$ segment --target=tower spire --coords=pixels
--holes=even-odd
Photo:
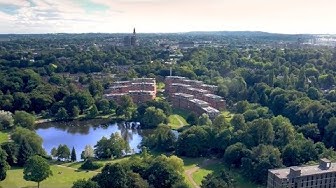
[[[136,35],[136,32],[134,27],[133,31],[133,35]]]

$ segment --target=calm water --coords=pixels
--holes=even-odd
[[[77,156],[77,160],[81,160],[80,157],[81,152],[83,151],[86,145],[91,145],[92,147],[104,136],[110,139],[110,135],[113,133],[119,132],[125,140],[127,140],[133,153],[140,152],[138,147],[144,135],[152,130],[127,129],[121,124],[109,123],[103,120],[89,120],[87,121],[75,121],[67,122],[47,123],[38,125],[37,134],[41,136],[43,140],[43,147],[49,155],[52,148],[55,147],[57,148],[59,144],[66,144],[71,150],[74,146],[76,151]]]

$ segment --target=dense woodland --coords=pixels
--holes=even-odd
[[[0,42],[0,129],[4,131],[13,131],[11,137],[14,142],[2,143],[0,153],[4,174],[9,165],[23,166],[30,156],[37,154],[49,159],[42,147],[42,141],[33,130],[36,117],[58,120],[67,120],[79,118],[94,118],[99,115],[114,114],[123,119],[140,121],[144,128],[156,128],[153,134],[144,139],[142,145],[156,151],[173,153],[178,156],[196,157],[205,156],[214,156],[221,159],[232,168],[236,168],[249,179],[260,184],[265,184],[268,169],[313,163],[323,156],[336,161],[336,154],[334,150],[336,146],[336,92],[335,88],[336,64],[336,49],[327,47],[311,46],[280,47],[273,44],[285,39],[290,42],[293,37],[279,36],[269,40],[273,36],[261,37],[257,35],[245,40],[234,40],[228,36],[222,36],[223,47],[201,47],[177,50],[184,56],[174,64],[166,64],[172,50],[147,44],[162,36],[146,36],[141,42],[139,47],[129,48],[107,45],[108,36],[92,37],[69,37],[40,37],[36,36],[20,38]],[[137,106],[127,96],[121,105],[103,98],[104,91],[112,81],[141,77],[154,77],[160,82],[168,75],[170,67],[174,68],[172,74],[202,81],[219,86],[217,94],[225,98],[228,110],[234,115],[230,121],[222,114],[212,121],[205,115],[198,117],[191,113],[187,119],[190,126],[183,128],[177,138],[166,124],[172,110],[168,102],[162,99]],[[109,184],[107,172],[118,171],[114,178],[120,178],[127,173],[131,179],[120,179],[120,184],[115,187],[142,187],[146,186],[163,187],[184,187],[180,170],[160,162],[174,160],[169,157],[149,157],[144,154],[141,159],[130,160],[130,164],[104,166],[101,174],[90,180],[77,181],[74,187],[82,187],[86,184],[102,188]],[[104,138],[97,143],[92,157],[102,159],[122,156],[122,151],[127,150],[127,146],[119,135],[111,135],[111,138]],[[204,180],[203,187],[212,187],[218,183],[232,188],[229,171],[216,175],[210,175]],[[167,173],[166,180],[158,179],[156,174]],[[55,158],[64,159],[55,147]],[[166,38],[178,40],[181,36],[168,35]],[[70,160],[70,149],[66,148],[66,158]],[[186,39],[195,39],[199,35],[191,34]],[[204,34],[208,40],[210,34]],[[216,35],[211,38],[222,38]],[[167,170],[162,173],[157,170]],[[82,158],[87,160],[88,156]]]

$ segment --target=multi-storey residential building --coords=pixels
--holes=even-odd
[[[225,109],[225,100],[221,97],[214,94],[217,90],[217,86],[209,85],[205,84],[201,81],[194,80],[190,80],[184,77],[174,76],[168,76],[165,80],[165,90],[168,96],[171,101],[173,106],[180,108],[189,110],[194,112],[199,115],[204,113],[208,114],[210,118],[215,118],[220,112],[219,110]]]
[[[268,175],[267,188],[336,188],[336,163],[332,163],[327,159],[321,159],[319,165],[305,166],[297,167],[297,166],[279,169],[273,169],[268,171]]]
[[[120,81],[112,83],[112,85],[106,90],[106,94],[104,96],[109,99],[113,99],[116,103],[120,104],[122,96],[127,95],[128,95],[132,98],[134,103],[141,103],[155,99],[157,91],[156,88],[156,82],[154,78],[135,78],[131,81]]]

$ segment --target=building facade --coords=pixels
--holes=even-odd
[[[137,104],[149,101],[155,99],[156,97],[157,90],[156,89],[156,82],[154,78],[134,78],[133,80],[129,81],[120,81],[112,83],[112,85],[106,90],[106,94],[104,96],[108,99],[114,100],[117,104],[120,104],[122,96],[128,95],[132,98],[133,102]]]
[[[165,80],[165,91],[173,106],[179,108],[189,110],[195,112],[198,116],[204,113],[208,114],[210,118],[214,119],[218,115],[220,114],[220,110],[225,110],[225,100],[221,97],[214,94],[217,90],[217,86],[209,85],[205,84],[201,81],[195,80],[190,80],[184,77],[174,76],[167,76]]]
[[[327,159],[321,159],[319,165],[305,166],[297,167],[297,166],[280,169],[269,170],[268,173],[267,188],[336,188],[336,163],[332,163]]]

